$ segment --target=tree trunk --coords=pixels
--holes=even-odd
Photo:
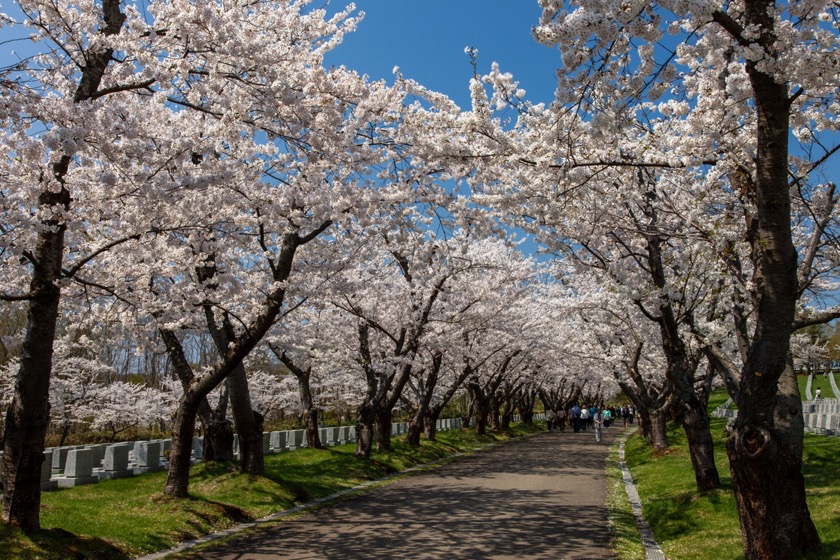
[[[304,411],[303,419],[307,438],[307,444],[310,448],[317,449],[323,449],[323,444],[320,439],[318,415],[318,409],[310,405],[309,408]]]
[[[60,447],[64,446],[69,435],[71,430],[71,425],[69,420],[65,420],[62,426],[61,432],[58,444],[59,448]]]
[[[176,497],[186,497],[189,480],[189,465],[191,441],[195,426],[195,418],[202,400],[231,374],[274,324],[285,299],[285,281],[291,272],[296,250],[300,245],[313,239],[332,223],[326,221],[321,228],[312,232],[303,238],[296,234],[284,234],[281,252],[273,276],[279,286],[267,294],[260,311],[238,339],[232,339],[218,362],[199,379],[194,379],[185,390],[176,412],[176,418],[173,428],[173,450],[178,439],[177,453],[173,453],[174,461],[170,461],[169,473],[164,493]],[[184,379],[192,376],[192,369],[180,343],[173,331],[159,328],[172,364]]]
[[[375,417],[375,437],[377,450],[381,452],[391,452],[392,413],[392,410],[387,407],[380,407],[377,411]]]
[[[520,416],[520,420],[523,424],[528,425],[533,425],[534,407],[533,401],[526,403],[520,403],[518,409]]]
[[[801,473],[801,402],[791,397],[799,392],[790,386],[789,345],[798,297],[797,254],[792,241],[790,191],[788,180],[788,154],[790,96],[788,84],[778,80],[754,60],[747,60],[746,68],[753,90],[757,117],[754,196],[758,228],[752,243],[754,266],[754,283],[757,287],[753,338],[735,398],[740,412],[727,442],[727,451],[747,558],[768,559],[792,558],[820,547],[820,540],[812,522],[805,498],[804,479]],[[775,3],[769,0],[745,3],[744,18],[751,31],[751,40],[764,50],[764,58],[771,60],[779,56],[774,15]],[[729,27],[730,32],[740,36],[740,29]]]
[[[262,438],[263,434],[263,427],[262,416],[252,409],[248,384],[244,365],[239,363],[225,381],[229,391],[231,408],[233,413],[236,430],[239,435],[239,450],[240,472],[258,476],[264,474],[264,458]]]
[[[773,423],[770,429],[758,426],[747,418],[741,419],[742,415],[747,416],[740,407],[738,420],[727,441],[727,450],[741,525],[746,558],[778,560],[794,557],[793,551],[816,550],[820,548],[820,538],[812,521],[806,499],[804,478],[802,474],[803,422],[800,396],[793,369],[789,364],[780,380],[775,402]]]
[[[170,462],[167,479],[164,489],[165,494],[180,498],[188,498],[189,477],[192,447],[192,439],[195,428],[195,423],[200,400],[195,398],[194,393],[187,391],[182,397],[174,418],[172,445],[170,453]]]
[[[667,436],[667,409],[658,409],[653,411],[649,411],[648,418],[646,418],[646,423],[649,423],[650,437],[649,445],[652,445],[655,451],[662,451],[668,448],[669,444]]]
[[[45,439],[49,420],[49,386],[56,320],[58,315],[59,289],[45,286],[44,294],[32,301],[30,306],[24,350],[17,379],[14,397],[6,415],[5,424],[3,466],[3,521],[18,526],[27,533],[40,529],[40,481],[41,465],[44,460]]]
[[[232,423],[226,418],[222,417],[215,413],[212,413],[210,422],[206,424],[203,449],[203,461],[235,461],[233,446],[234,442],[234,432]],[[176,429],[173,425],[173,446],[174,444],[174,434]]]
[[[699,399],[694,399],[692,404],[686,403],[683,409],[682,420],[682,426],[687,436],[689,451],[694,471],[698,491],[703,492],[709,491],[720,487],[720,478],[714,459],[714,449],[707,410]]]
[[[424,430],[425,420],[426,414],[420,414],[420,411],[416,411],[412,415],[409,421],[409,425],[407,437],[407,443],[412,447],[419,447],[421,435]]]
[[[775,17],[776,3],[771,0],[744,2],[743,18],[750,35],[746,37],[739,25],[734,26],[716,14],[715,18],[738,40],[749,41],[763,50],[762,56],[749,59],[745,65],[754,95],[756,123],[754,202],[758,226],[752,244],[754,267],[753,280],[756,290],[753,337],[735,398],[739,413],[726,444],[744,543],[744,555],[750,559],[774,559],[793,558],[819,548],[821,544],[808,510],[802,473],[802,429],[801,406],[789,357],[789,348],[799,290],[797,274],[798,255],[792,239],[789,173],[790,85],[766,70],[763,62],[781,57]]]
[[[534,410],[538,396],[538,392],[531,390],[533,391],[526,391],[516,407],[520,415],[520,421],[524,424],[529,425],[533,425],[533,420]],[[558,400],[555,404],[557,406],[562,406]]]
[[[49,418],[49,390],[54,342],[59,309],[60,291],[57,282],[61,275],[65,226],[51,219],[46,230],[39,234],[35,256],[37,262],[29,290],[37,295],[30,301],[20,366],[16,379],[14,396],[6,416],[4,439],[3,474],[3,520],[29,532],[38,530],[40,526],[40,472]],[[59,193],[43,192],[39,198],[39,206],[46,207],[51,205],[69,207],[70,193],[62,187]],[[62,180],[69,164],[69,158],[64,158],[54,169],[55,175]]]
[[[440,411],[434,410],[430,410],[424,417],[423,421],[424,427],[424,435],[428,441],[436,441],[437,423],[439,417]]]
[[[320,438],[318,418],[318,411],[314,404],[314,400],[311,393],[310,379],[311,369],[304,370],[296,366],[292,371],[295,375],[298,381],[298,385],[299,393],[303,410],[304,423],[307,437],[308,447],[316,449],[320,449],[323,447]],[[288,367],[291,362],[287,357],[284,362]]]
[[[476,382],[472,382],[468,384],[468,389],[472,398],[471,403],[475,419],[475,433],[478,435],[486,435],[487,419],[489,412],[489,403],[480,385]]]
[[[489,416],[489,422],[491,431],[496,432],[501,432],[500,415],[500,404],[499,399],[494,395],[490,397],[488,410]]]
[[[478,435],[486,435],[487,427],[487,421],[489,409],[483,399],[481,400],[476,400],[474,413],[475,421],[475,433]]]
[[[502,413],[501,418],[501,430],[509,430],[512,422],[513,413],[513,409],[507,409]]]
[[[357,414],[356,437],[356,448],[355,455],[360,458],[369,459],[372,451],[372,447],[374,436],[374,411],[372,406],[368,402],[359,406]]]

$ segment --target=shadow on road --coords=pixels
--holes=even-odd
[[[550,558],[555,559],[609,558],[604,466],[609,445],[618,431],[607,429],[603,443],[595,445],[593,433],[544,433],[485,451],[333,505],[297,518],[288,520],[217,549],[191,556],[209,560],[238,560],[271,558],[314,559]]]

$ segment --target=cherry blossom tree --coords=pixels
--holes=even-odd
[[[173,224],[165,234],[144,237],[131,246],[145,255],[140,267],[136,253],[117,253],[108,265],[134,266],[135,274],[112,289],[130,304],[125,311],[144,315],[147,326],[160,330],[173,366],[186,386],[175,419],[169,477],[165,493],[186,497],[190,446],[196,415],[212,389],[235,372],[283,312],[298,250],[313,241],[354,210],[363,211],[371,202],[363,193],[378,184],[375,167],[395,156],[375,130],[392,122],[401,105],[401,94],[342,68],[328,70],[321,65],[322,54],[334,46],[355,23],[345,11],[325,21],[322,9],[303,13],[304,4],[218,5],[216,10],[200,11],[191,4],[174,2],[149,7],[155,19],[140,36],[149,38],[149,68],[161,74],[155,95],[181,107],[198,143],[179,153],[167,168],[172,184],[157,213]],[[215,336],[220,357],[201,372],[195,372],[186,358],[185,335],[208,326],[224,336]],[[238,28],[250,30],[240,34],[225,31]]]
[[[267,345],[276,358],[285,366],[296,380],[299,409],[307,435],[307,445],[312,448],[321,448],[323,444],[320,439],[319,428],[319,411],[325,407],[319,398],[318,389],[319,384],[329,384],[332,378],[340,377],[334,372],[345,360],[346,356],[338,353],[349,350],[342,347],[339,339],[346,336],[354,325],[346,321],[342,313],[328,305],[326,293],[320,298],[307,296],[306,303],[285,316],[284,320],[266,340]]]
[[[357,318],[358,361],[366,380],[365,397],[357,412],[357,456],[369,457],[374,437],[379,450],[388,450],[390,446],[392,412],[409,380],[424,338],[442,313],[455,313],[449,302],[449,289],[455,278],[473,268],[482,266],[480,259],[469,251],[472,241],[468,232],[456,232],[452,237],[440,239],[428,229],[426,216],[414,206],[399,207],[398,219],[376,231],[366,257],[357,266],[349,267],[341,280],[345,286],[343,292],[331,300],[334,306]]]
[[[500,338],[514,331],[519,325],[516,310],[521,307],[532,308],[526,305],[534,284],[539,282],[539,269],[533,260],[527,259],[498,239],[468,240],[468,253],[472,262],[470,269],[452,278],[446,290],[446,309],[434,319],[423,340],[424,354],[416,359],[403,401],[411,411],[408,438],[410,444],[418,445],[421,431],[434,440],[433,427],[443,409],[463,385],[477,366],[469,364],[469,349],[486,353],[485,360],[506,345]],[[517,387],[511,389],[511,394],[516,392]]]

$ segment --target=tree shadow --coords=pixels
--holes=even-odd
[[[129,560],[131,557],[110,543],[98,538],[79,536],[62,529],[44,529],[25,535],[19,530],[4,524],[0,528],[0,540],[3,544],[0,553],[0,557],[21,560],[49,558],[72,560]]]

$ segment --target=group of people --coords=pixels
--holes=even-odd
[[[635,413],[634,407],[628,405],[603,407],[592,405],[581,406],[576,402],[567,410],[562,408],[558,410],[546,409],[546,419],[548,431],[556,429],[564,433],[567,420],[575,433],[598,427],[608,428],[613,422],[623,421],[624,427],[633,424]]]

